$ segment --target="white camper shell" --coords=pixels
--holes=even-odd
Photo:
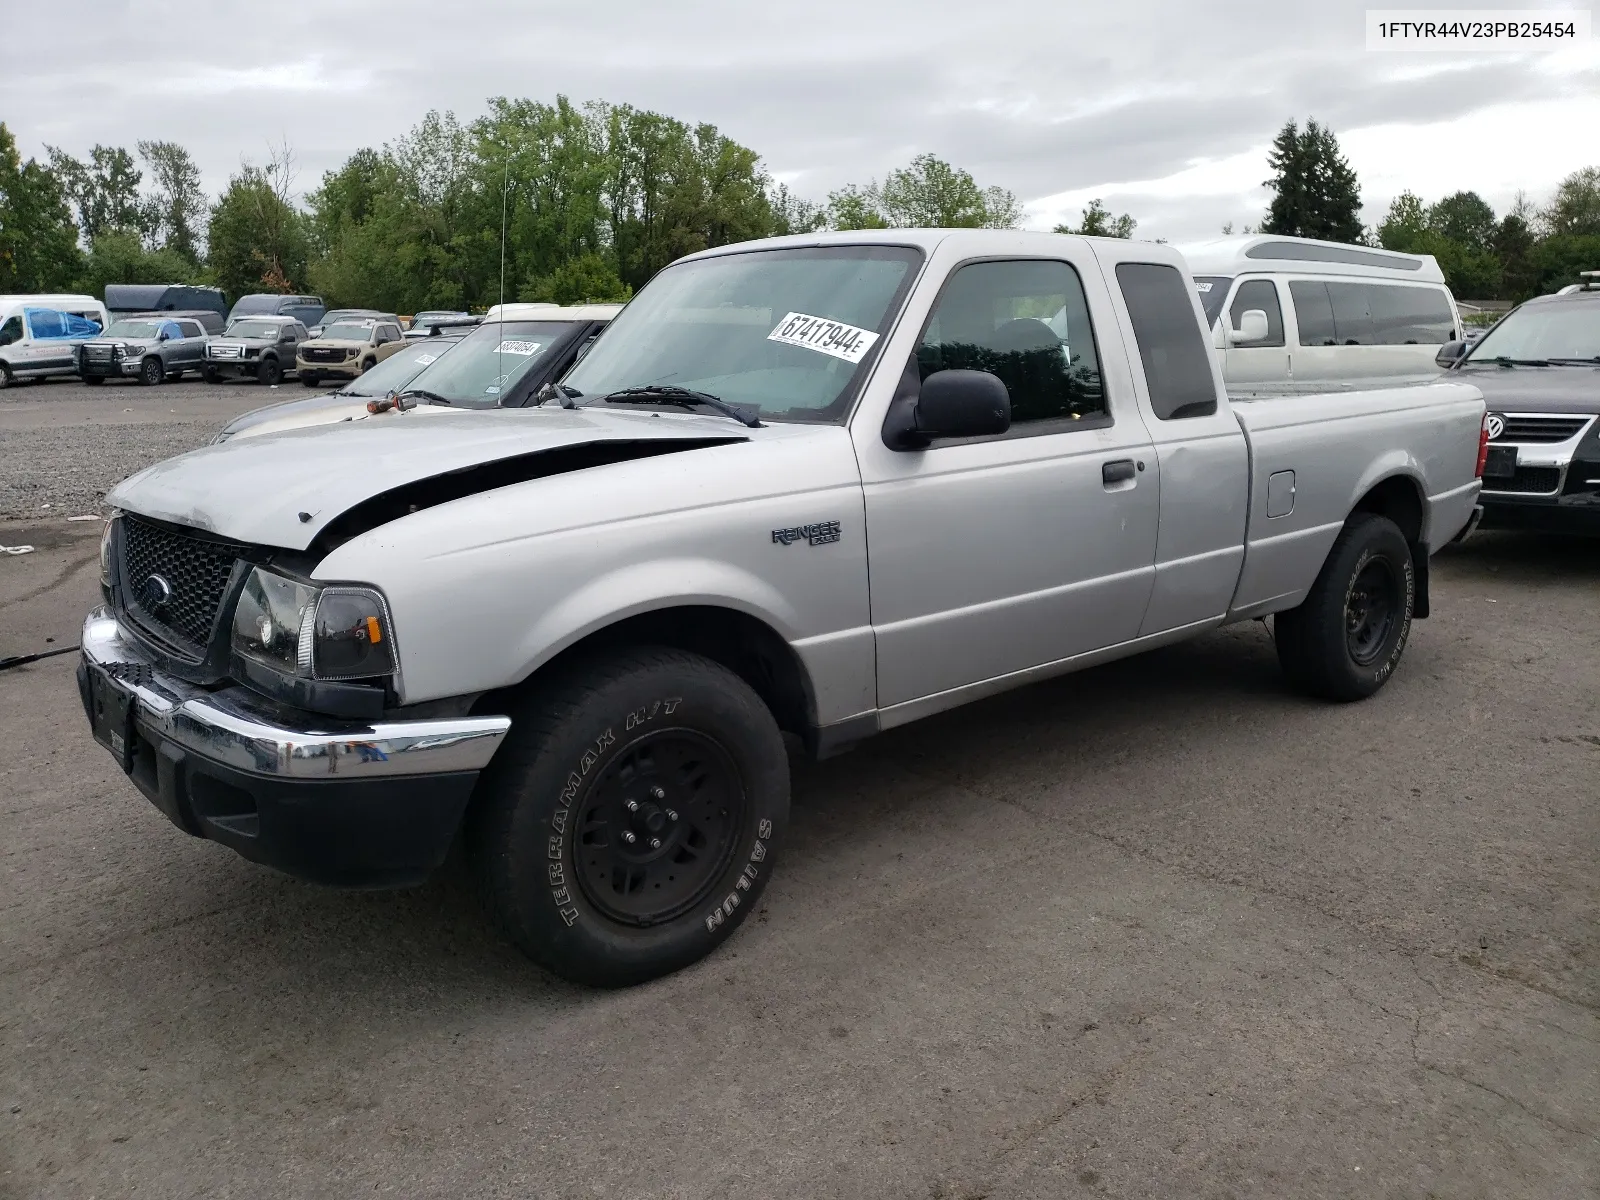
[[[1436,353],[1442,344],[1462,337],[1459,312],[1434,256],[1405,254],[1369,247],[1274,235],[1231,236],[1179,247],[1189,262],[1228,389],[1233,394],[1312,392],[1423,381],[1437,377]]]

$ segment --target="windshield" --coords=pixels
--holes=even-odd
[[[338,394],[360,397],[382,397],[404,389],[421,370],[435,362],[457,342],[443,338],[407,344],[405,349],[382,361],[340,389]]]
[[[428,366],[407,385],[409,389],[429,392],[455,405],[470,407],[494,407],[564,334],[574,327],[569,323],[551,322],[508,321],[481,325],[455,345],[449,355]]]
[[[873,346],[886,331],[914,275],[921,252],[907,247],[845,245],[737,253],[682,263],[662,271],[638,295],[563,382],[591,402],[620,390],[663,384],[703,391],[773,420],[838,421],[852,399],[852,383]]]
[[[1215,276],[1195,276],[1195,287],[1204,312],[1208,327],[1214,325],[1220,313],[1231,282],[1231,277]]]
[[[243,338],[277,339],[281,327],[278,322],[263,320],[238,320],[229,325],[225,333],[226,337]]]
[[[342,340],[365,341],[370,338],[374,322],[366,321],[364,322],[341,322],[323,326],[320,337],[329,340]]]
[[[160,322],[124,320],[112,323],[105,332],[106,337],[152,338],[158,337]]]
[[[1579,300],[1568,302],[1524,306],[1511,313],[1474,344],[1464,361],[1468,363],[1482,363],[1502,357],[1515,360],[1600,359],[1600,301]]]

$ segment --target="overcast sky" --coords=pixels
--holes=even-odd
[[[997,0],[859,0],[821,4],[632,0],[553,4],[398,0],[280,4],[103,0],[66,8],[10,1],[0,111],[27,156],[51,143],[81,155],[97,142],[129,146],[144,137],[179,141],[196,156],[214,193],[243,157],[264,158],[267,142],[287,139],[298,155],[302,191],[357,149],[402,135],[430,108],[453,109],[464,121],[482,113],[487,95],[612,100],[712,124],[762,154],[771,173],[811,199],[931,151],[1022,198],[1030,227],[1072,218],[1093,195],[1139,219],[1139,235],[1181,241],[1261,219],[1266,145],[1285,119],[1313,116],[1333,127],[1360,179],[1369,223],[1406,187],[1431,200],[1460,188],[1476,189],[1501,211],[1520,187],[1541,202],[1565,173],[1600,161],[1600,39],[1564,51],[1530,54],[1386,54],[1366,51],[1362,4],[1348,2],[1125,0],[1102,4]]]

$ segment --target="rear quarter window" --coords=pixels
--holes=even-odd
[[[1162,420],[1183,419],[1210,415],[1218,409],[1210,355],[1201,334],[1190,289],[1180,271],[1168,264],[1118,263],[1115,273],[1133,326],[1153,411]]]

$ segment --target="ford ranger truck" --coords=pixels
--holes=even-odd
[[[1229,403],[1184,260],[1165,245],[1005,231],[892,230],[807,235],[729,246],[684,258],[656,275],[540,405],[322,426],[210,446],[155,465],[118,485],[102,552],[105,601],[83,625],[80,691],[92,730],[140,790],[180,829],[307,880],[361,887],[417,884],[463,839],[509,937],[550,971],[591,985],[628,985],[686,966],[721,945],[754,909],[782,854],[789,808],[788,744],[825,757],[878,732],[1012,688],[1269,615],[1287,681],[1330,702],[1370,697],[1400,665],[1413,620],[1429,612],[1429,558],[1473,519],[1485,447],[1481,393],[1462,382]]]

